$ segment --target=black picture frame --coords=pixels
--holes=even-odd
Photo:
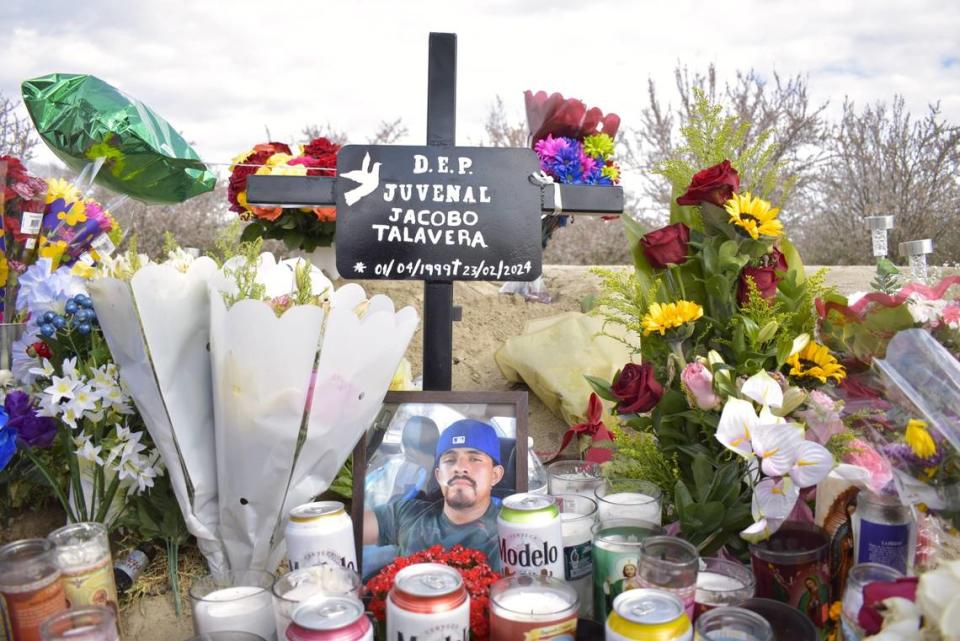
[[[494,489],[498,497],[528,491],[528,396],[526,391],[410,391],[406,392],[388,392],[374,422],[365,431],[353,451],[353,483],[351,512],[358,563],[358,572],[363,578],[363,526],[366,495],[365,489],[369,463],[376,462],[376,456],[397,444],[395,417],[406,415],[397,410],[415,408],[419,415],[424,406],[436,406],[451,415],[458,414],[465,418],[475,418],[493,425],[501,439],[501,447],[507,450],[512,446],[511,456],[514,462]],[[508,409],[514,422],[513,437],[506,433],[509,427],[492,421]],[[449,425],[435,420],[440,433]]]

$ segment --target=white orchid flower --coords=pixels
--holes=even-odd
[[[791,512],[799,497],[799,489],[788,476],[783,478],[767,478],[763,480],[754,487],[752,502],[752,512],[755,523],[741,532],[741,537],[751,542],[756,542],[767,538],[779,529]]]
[[[750,458],[753,454],[754,450],[751,443],[752,433],[759,424],[760,420],[751,402],[735,398],[729,398],[724,405],[716,432],[716,437],[724,446],[743,457]]]
[[[796,456],[794,464],[789,473],[791,478],[799,487],[804,488],[815,485],[825,478],[833,468],[835,463],[833,456],[826,448],[819,444],[808,440],[803,440],[795,452]]]
[[[782,406],[784,398],[782,389],[777,381],[772,378],[765,370],[761,370],[746,380],[743,385],[741,390],[741,394],[761,405],[765,407],[769,407],[778,408]]]
[[[774,423],[761,423],[755,428],[751,439],[754,453],[762,459],[761,468],[764,474],[768,476],[785,476],[790,472],[796,462],[798,449],[804,441],[803,429],[794,424]]]

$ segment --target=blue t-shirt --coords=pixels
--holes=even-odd
[[[402,556],[409,555],[438,544],[447,549],[457,544],[484,552],[492,569],[499,572],[501,564],[497,526],[498,506],[493,499],[485,512],[478,520],[463,524],[456,524],[450,521],[443,512],[444,500],[435,501],[413,500],[399,500],[374,508],[379,530],[378,545],[397,545]]]

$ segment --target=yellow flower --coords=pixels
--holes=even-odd
[[[47,180],[48,188],[46,198],[46,204],[49,204],[58,199],[62,199],[66,202],[79,201],[81,197],[79,190],[72,184],[64,179],[53,178]]]
[[[793,354],[786,361],[791,367],[789,374],[793,376],[814,378],[825,384],[828,378],[832,378],[837,382],[842,381],[845,376],[845,369],[829,351],[827,347],[813,341],[809,341],[804,348]]]
[[[70,226],[74,226],[87,220],[86,212],[86,207],[83,202],[78,200],[70,207],[69,211],[57,213],[57,218],[64,221]]]
[[[0,251],[0,285],[6,286],[9,273],[8,265],[7,260],[4,254]]]
[[[752,197],[748,191],[742,194],[734,194],[732,198],[725,203],[725,208],[730,216],[729,222],[740,227],[756,241],[761,235],[776,238],[783,234],[783,225],[777,218],[780,208],[771,208],[770,203],[758,197]]]
[[[644,336],[648,335],[653,332],[658,332],[663,336],[668,330],[680,327],[686,323],[699,319],[703,314],[703,308],[695,302],[681,300],[674,303],[661,304],[657,303],[651,304],[648,311],[642,319],[643,332]]]
[[[921,420],[911,419],[907,424],[904,437],[907,444],[918,458],[926,459],[931,457],[936,454],[936,444],[927,429],[927,423]]]
[[[71,268],[71,273],[81,278],[88,279],[92,278],[95,273],[95,269],[86,263],[78,260]]]
[[[61,259],[67,248],[67,243],[64,241],[59,241],[47,242],[46,239],[41,239],[41,244],[38,253],[41,258],[50,258],[52,263],[52,269],[56,269],[59,265]]]

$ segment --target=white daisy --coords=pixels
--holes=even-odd
[[[50,396],[53,402],[59,402],[64,399],[73,399],[75,390],[81,384],[77,379],[68,376],[61,377],[55,375],[51,377],[52,384],[43,390],[46,394]]]

